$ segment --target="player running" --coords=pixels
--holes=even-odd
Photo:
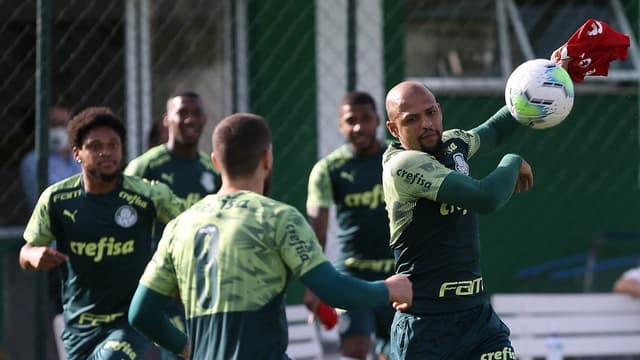
[[[21,249],[19,260],[22,268],[28,270],[48,270],[60,265],[65,326],[62,336],[67,358],[72,360],[103,359],[140,359],[148,345],[147,340],[129,326],[126,315],[139,278],[151,255],[153,230],[157,220],[168,222],[186,208],[184,202],[173,194],[167,186],[158,182],[150,183],[137,177],[130,177],[121,173],[124,144],[126,140],[126,129],[109,108],[88,108],[74,117],[67,126],[74,157],[82,166],[82,173],[50,185],[40,197],[24,232],[26,243]],[[57,239],[57,250],[47,246]]]

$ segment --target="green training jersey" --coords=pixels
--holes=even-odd
[[[116,189],[109,194],[94,194],[85,192],[82,175],[78,174],[49,186],[40,197],[24,232],[24,239],[33,246],[47,246],[55,239],[59,251],[69,256],[69,261],[61,265],[62,297],[66,330],[78,334],[96,333],[99,326],[127,322],[127,313],[130,301],[136,289],[138,280],[151,256],[151,242],[156,218],[167,223],[185,209],[184,201],[173,194],[165,184],[123,175]]]
[[[377,280],[385,278],[393,272],[394,261],[389,245],[389,229],[382,188],[382,158],[385,148],[372,155],[359,155],[353,152],[348,145],[343,145],[315,164],[309,177],[308,188],[307,207],[328,208],[335,204],[338,228],[337,238],[339,249],[336,267],[342,271],[367,280]]]
[[[164,143],[150,149],[145,153],[130,161],[125,170],[125,174],[134,175],[151,180],[156,180],[167,184],[175,194],[187,200],[188,205],[192,205],[206,195],[217,192],[221,185],[221,178],[212,163],[210,157],[200,150],[194,159],[187,159],[171,152]]]
[[[390,221],[391,245],[395,254],[397,273],[408,274],[413,283],[414,298],[412,307],[408,312],[418,314],[453,312],[471,307],[486,301],[486,297],[481,275],[479,257],[479,239],[477,217],[475,213],[449,204],[436,202],[436,198],[441,184],[450,172],[455,171],[468,175],[470,170],[467,161],[479,148],[479,138],[475,133],[459,130],[444,131],[442,136],[444,152],[438,159],[428,153],[403,149],[398,142],[389,146],[383,157],[383,175],[384,193]]]
[[[299,277],[327,260],[311,228],[302,215],[295,208],[249,191],[240,191],[231,194],[209,195],[167,225],[157,250],[140,280],[141,284],[163,295],[172,296],[178,291],[184,304],[188,334],[194,359],[283,359],[288,341],[284,297],[285,288],[291,273]]]

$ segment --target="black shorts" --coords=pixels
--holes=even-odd
[[[391,338],[391,360],[400,360],[421,359],[426,360],[456,360],[471,360],[516,359],[509,337],[510,332],[508,328],[499,318],[488,302],[481,305],[461,312],[420,316],[397,312],[392,325]]]

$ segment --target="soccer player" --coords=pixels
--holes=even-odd
[[[166,143],[155,146],[130,162],[124,172],[129,175],[135,175],[151,180],[156,180],[167,184],[176,195],[186,199],[188,207],[207,195],[214,193],[220,188],[221,180],[208,155],[198,149],[198,143],[207,119],[200,96],[196,93],[188,91],[171,96],[166,102],[166,111],[163,117],[163,124],[168,132],[168,138]],[[171,302],[168,306],[167,311],[172,321],[180,328],[184,330],[184,310],[182,304],[177,300]],[[162,358],[166,360],[175,359],[175,356],[160,348]],[[157,234],[161,235],[165,224],[160,224]]]
[[[376,130],[380,123],[374,99],[367,93],[355,91],[347,94],[341,99],[339,115],[339,128],[347,143],[316,163],[311,172],[308,183],[307,216],[321,245],[325,244],[328,224],[329,208],[335,203],[339,230],[338,235],[339,249],[336,267],[340,271],[364,280],[382,280],[394,273],[394,260],[389,247],[389,230],[382,189],[382,155],[386,148],[385,143],[377,139]],[[340,322],[345,325],[339,328],[342,355],[354,359],[366,359],[371,350],[371,333],[376,333],[376,351],[382,359],[388,357],[390,329],[394,314],[393,308],[385,305],[376,308],[362,309],[341,313]],[[318,307],[318,298],[307,292],[304,300],[312,310]]]
[[[185,358],[204,359],[286,359],[287,331],[284,296],[286,285],[291,274],[297,276],[326,303],[348,309],[383,305],[393,300],[395,308],[407,309],[412,294],[411,285],[405,276],[395,275],[383,281],[367,282],[337,272],[327,260],[312,230],[301,213],[293,207],[266,197],[269,186],[273,161],[270,129],[262,117],[253,114],[239,113],[225,118],[217,125],[212,138],[213,147],[212,160],[221,173],[223,186],[218,193],[206,197],[167,225],[157,250],[144,273],[132,302],[129,314],[130,323],[156,343]],[[180,332],[162,313],[164,305],[178,292],[185,305],[187,334]]]
[[[151,240],[156,219],[166,223],[185,209],[184,201],[173,194],[165,184],[151,182],[122,174],[123,149],[126,139],[126,129],[116,115],[107,107],[91,107],[81,112],[72,119],[67,127],[74,158],[83,166],[81,173],[55,183],[47,188],[40,197],[24,232],[26,243],[20,251],[19,262],[24,270],[49,270],[60,265],[65,327],[62,337],[68,359],[130,359],[141,358],[148,344],[147,340],[129,326],[126,315],[139,278],[151,256]],[[53,239],[57,239],[57,250],[48,246]]]
[[[163,125],[168,129],[168,139],[166,143],[157,145],[138,157],[130,161],[125,170],[125,174],[139,176],[151,180],[157,180],[168,185],[176,195],[186,199],[189,205],[193,204],[208,194],[215,193],[220,187],[221,180],[208,155],[198,149],[198,143],[207,120],[200,95],[193,92],[184,92],[170,97],[166,103],[166,111],[163,117]]]
[[[386,98],[387,128],[398,141],[389,146],[383,157],[383,177],[384,195],[390,222],[391,244],[396,260],[396,273],[409,275],[414,285],[413,307],[406,312],[396,312],[391,332],[391,359],[516,359],[509,338],[509,331],[492,309],[484,287],[479,258],[479,242],[477,214],[492,212],[505,204],[514,192],[527,191],[533,184],[533,175],[530,165],[518,155],[507,154],[490,174],[479,180],[469,177],[468,159],[480,149],[491,149],[503,142],[520,125],[504,107],[483,124],[469,131],[457,130],[443,131],[441,108],[432,92],[422,83],[407,81],[397,85],[389,91]]]

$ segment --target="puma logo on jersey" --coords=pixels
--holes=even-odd
[[[340,172],[340,177],[347,180],[348,181],[353,183],[355,179],[355,171],[348,172],[344,171]]]
[[[174,182],[174,174],[172,173],[170,174],[164,173],[163,172],[160,176],[161,179],[165,181],[165,182],[169,184],[173,184]]]
[[[76,210],[72,212],[67,209],[64,209],[63,212],[63,216],[68,216],[72,221],[74,223],[76,222],[75,215],[77,214],[78,210]]]

